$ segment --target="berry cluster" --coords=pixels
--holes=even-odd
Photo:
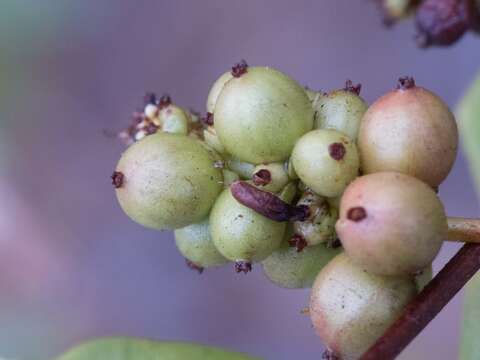
[[[480,0],[376,0],[380,5],[383,15],[385,24],[389,25],[415,14],[415,22],[417,30],[417,42],[420,47],[439,46],[447,46],[452,44],[459,40],[464,34],[470,31],[480,34]]]
[[[125,213],[136,222],[154,229],[174,229],[177,246],[191,268],[201,272],[206,268],[233,262],[235,272],[250,272],[254,263],[261,263],[266,276],[277,285],[287,288],[311,287],[310,314],[314,327],[329,349],[331,358],[357,359],[396,318],[404,307],[431,278],[431,264],[439,251],[447,232],[447,218],[436,191],[451,169],[457,153],[457,129],[454,117],[442,100],[430,91],[416,85],[412,78],[401,78],[396,89],[381,97],[370,106],[360,97],[360,86],[347,82],[344,88],[326,93],[306,89],[284,74],[269,67],[250,67],[243,61],[221,76],[213,85],[207,99],[207,115],[202,118],[172,104],[169,98],[149,95],[143,113],[135,115],[135,123],[125,132],[132,143],[121,157],[112,178],[118,200]],[[154,131],[145,131],[143,124],[156,126]]]

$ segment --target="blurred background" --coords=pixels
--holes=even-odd
[[[480,65],[480,39],[469,35],[452,48],[422,51],[415,47],[411,21],[386,31],[372,0],[305,1],[145,0],[128,1],[2,0],[0,14],[0,357],[22,360],[48,360],[78,342],[97,336],[123,335],[191,341],[226,347],[268,359],[318,359],[324,348],[310,325],[309,317],[299,313],[308,303],[309,290],[284,290],[269,284],[258,265],[250,275],[237,274],[229,267],[207,271],[201,275],[189,270],[175,248],[172,233],[147,230],[130,221],[119,209],[109,178],[123,147],[117,140],[104,136],[104,130],[117,131],[127,125],[131,112],[141,105],[144,91],[168,92],[176,103],[203,112],[207,93],[214,80],[240,58],[252,64],[274,66],[312,88],[326,90],[342,87],[347,78],[363,84],[362,95],[370,102],[394,86],[399,75],[414,75],[418,83],[435,91],[453,108]],[[456,359],[462,298],[460,293],[403,354],[401,359]],[[479,207],[462,153],[452,173],[439,191],[450,216],[479,216]],[[454,254],[459,245],[446,244],[434,266],[436,271]]]

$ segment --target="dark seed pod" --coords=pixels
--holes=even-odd
[[[451,45],[462,37],[467,30],[472,27],[476,14],[473,0],[424,0],[416,12],[416,24],[418,31],[417,39],[419,47],[426,47],[434,45],[441,46]]]

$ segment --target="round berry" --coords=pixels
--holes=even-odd
[[[310,314],[313,325],[317,333],[328,349],[340,358],[346,360],[354,360],[359,358],[384,332],[396,319],[407,304],[417,293],[415,283],[411,277],[403,276],[382,276],[370,274],[358,267],[344,254],[340,254],[328,263],[319,273],[312,288],[310,299]]]
[[[215,110],[215,106],[219,95],[224,87],[224,86],[229,80],[233,78],[233,76],[230,71],[223,73],[216,81],[215,81],[210,90],[207,99],[206,106],[207,112],[211,113],[213,114]]]
[[[335,130],[327,129],[318,129],[309,132],[299,139],[293,150],[292,157],[293,166],[301,181],[316,193],[322,196],[333,197],[340,195],[348,184],[358,175],[359,163],[359,159],[355,143],[347,136]]]
[[[337,209],[331,206],[327,200],[317,195],[310,191],[306,191],[302,196],[296,205],[304,205],[308,206],[309,217],[303,221],[298,221],[294,222],[294,228],[295,234],[299,235],[306,241],[309,246],[326,242],[335,239],[335,224],[338,218],[338,213]]]
[[[237,262],[243,262],[247,263],[256,262],[263,260],[271,254],[280,244],[283,238],[285,230],[285,223],[272,221],[238,202],[232,195],[230,189],[225,189],[218,198],[213,207],[210,216],[210,229],[212,238],[215,245],[221,254],[228,259]]]
[[[199,221],[206,217],[222,187],[222,175],[221,170],[214,167],[214,158],[200,142],[189,137],[165,133],[158,133],[146,137],[128,148],[119,161],[116,170],[122,177],[121,184],[115,186],[118,200],[126,214],[135,221],[147,227],[158,229],[171,229],[180,228]]]
[[[264,190],[276,193],[284,188],[290,180],[284,165],[283,163],[272,163],[266,164],[259,165],[255,167],[254,172],[252,178],[253,183],[261,189]]]
[[[211,147],[213,149],[220,154],[225,154],[226,152],[224,147],[220,141],[213,126],[208,126],[203,132],[203,136],[205,143]]]
[[[195,224],[189,225],[183,228],[175,230],[175,239],[177,248],[184,257],[200,268],[205,268],[222,265],[229,261],[220,254],[214,245],[210,235],[208,218],[202,222]]]
[[[435,193],[428,185],[413,177],[399,173],[387,172],[372,174],[360,177],[350,184],[343,194],[340,205],[340,218],[336,225],[336,231],[347,254],[361,267],[372,273],[384,275],[414,274],[429,266],[439,251],[447,232],[447,219],[441,202]]]
[[[324,245],[310,246],[298,252],[296,248],[289,246],[288,242],[284,241],[279,249],[278,249],[266,259],[262,263],[264,272],[268,279],[278,286],[286,288],[306,288],[311,287],[317,275],[322,268],[341,251],[341,248],[329,248]]]
[[[240,160],[256,164],[275,162],[286,160],[290,154],[297,139],[313,128],[313,109],[304,89],[291,78],[276,70],[266,67],[247,67],[243,73],[227,82],[219,95],[215,108],[215,128],[220,139],[227,151]]]
[[[159,110],[158,119],[161,125],[162,131],[170,133],[174,133],[178,134],[187,135],[189,130],[189,118],[186,112],[176,105],[171,104]]]
[[[362,169],[365,174],[384,171],[392,171],[401,172],[418,178],[435,188],[439,186],[449,173],[455,160],[457,152],[458,138],[457,126],[453,115],[443,101],[433,93],[423,88],[416,86],[412,78],[402,78],[399,84],[399,89],[390,92],[379,99],[370,107],[363,117],[358,140],[358,145],[361,158]]]
[[[316,101],[313,103],[313,107],[316,112],[315,128],[328,129],[333,129],[341,132],[345,134],[353,140],[356,140],[361,120],[368,107],[367,103],[358,95],[356,91],[345,89],[340,89],[318,97]]]

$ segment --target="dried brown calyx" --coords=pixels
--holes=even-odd
[[[350,208],[347,213],[347,218],[352,221],[357,222],[361,221],[367,217],[367,213],[364,207],[352,207],[354,208]]]
[[[291,247],[295,247],[297,251],[297,252],[301,252],[308,244],[304,237],[298,234],[294,234],[290,240],[288,241],[290,246]]]
[[[272,180],[271,173],[268,169],[262,169],[253,174],[253,179],[252,179],[254,184],[258,186],[264,186],[269,184]]]
[[[112,185],[117,189],[122,187],[124,182],[124,175],[123,173],[118,171],[114,171],[112,175],[111,174]]]
[[[398,90],[407,90],[412,88],[416,86],[415,81],[413,77],[405,76],[404,77],[400,77],[398,80],[397,87]]]
[[[360,95],[362,85],[359,83],[356,85],[355,86],[351,80],[347,80],[345,84],[344,90],[347,91],[351,92],[357,95]]]
[[[248,65],[246,61],[245,60],[241,60],[241,61],[233,66],[231,70],[231,73],[233,77],[238,78],[240,77],[247,72],[248,68]]]
[[[299,206],[294,206],[285,202],[275,195],[269,192],[261,190],[250,184],[244,181],[236,181],[230,185],[230,189],[233,196],[237,201],[269,219],[280,222],[287,221],[303,221],[308,218],[309,214],[308,206],[301,205]]]
[[[203,267],[198,265],[187,259],[185,259],[185,264],[186,262],[187,267],[198,272],[199,274],[203,273],[204,269]]]
[[[338,142],[339,143],[334,143],[330,144],[328,148],[329,154],[333,159],[339,161],[343,159],[346,153],[346,149],[344,145],[342,143]]]
[[[157,105],[159,109],[163,109],[163,108],[167,107],[172,104],[172,102],[171,97],[167,94],[165,94],[159,99]]]
[[[202,123],[208,126],[213,126],[214,124],[214,117],[213,113],[207,112],[206,115],[200,118]]]
[[[252,266],[251,262],[245,261],[236,261],[235,264],[235,272],[238,273],[242,272],[246,274],[247,273],[251,271],[252,271]]]

